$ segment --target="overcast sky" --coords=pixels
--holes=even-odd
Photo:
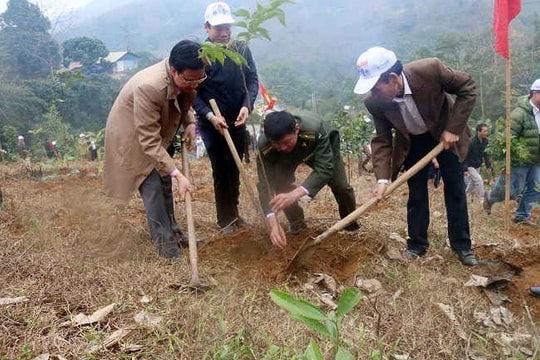
[[[31,2],[37,4],[45,15],[49,16],[57,14],[63,12],[75,9],[84,5],[90,2],[92,0],[28,0]],[[6,10],[8,0],[0,0],[0,13]]]

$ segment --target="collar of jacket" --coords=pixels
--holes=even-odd
[[[165,81],[167,85],[167,98],[168,100],[172,100],[176,99],[178,95],[177,93],[177,89],[172,76],[170,69],[169,59],[167,57],[164,62],[165,70],[166,74]]]

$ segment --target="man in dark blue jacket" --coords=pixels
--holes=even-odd
[[[228,48],[241,54],[247,60],[247,65],[238,66],[229,58],[225,58],[224,64],[216,62],[206,67],[207,80],[198,87],[198,94],[193,105],[197,114],[199,127],[212,167],[217,218],[218,225],[222,228],[223,234],[230,234],[245,222],[238,213],[239,191],[240,182],[238,170],[231,152],[223,135],[223,129],[228,129],[238,154],[242,158],[245,150],[246,128],[245,124],[251,111],[258,92],[258,77],[250,49],[245,42],[231,41],[231,24],[234,23],[229,6],[221,1],[209,5],[206,10],[204,28],[208,35],[207,41],[222,44]],[[223,117],[216,116],[209,105],[209,99],[215,99]]]
[[[467,193],[475,194],[479,202],[482,203],[484,199],[484,189],[483,180],[480,173],[480,168],[483,162],[485,164],[487,173],[491,173],[491,162],[486,150],[488,143],[488,128],[486,124],[483,123],[476,126],[476,136],[471,139],[469,146],[467,157],[464,162],[464,170],[466,189]]]

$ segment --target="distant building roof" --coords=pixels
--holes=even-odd
[[[109,54],[103,59],[109,62],[113,63],[117,61],[126,54],[127,54],[127,51],[120,51],[116,52],[109,52]]]
[[[126,51],[119,51],[115,52],[111,52],[104,58],[103,59],[111,63],[114,63],[122,59],[125,55],[129,54],[133,56],[138,57],[138,56],[130,52]]]
[[[78,69],[83,67],[82,63],[78,61],[71,61],[68,66],[68,69],[71,70]]]

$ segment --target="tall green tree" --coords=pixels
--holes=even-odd
[[[53,39],[49,31],[51,27],[50,21],[42,14],[38,6],[25,0],[8,0],[7,9],[0,17],[0,75],[5,79],[29,79],[42,78],[52,74],[59,68],[61,59],[58,45]]]
[[[104,43],[98,39],[86,37],[76,37],[63,42],[62,46],[63,48],[64,66],[68,66],[71,61],[76,61],[81,62],[84,67],[89,67],[95,64],[100,58],[105,57],[109,54],[109,51]]]
[[[32,127],[34,122],[38,121],[42,115],[48,110],[48,103],[39,97],[24,83],[0,83],[0,127],[10,125],[16,128],[22,134]]]
[[[60,113],[63,119],[69,123],[73,129],[79,132],[98,131],[105,127],[108,114],[121,87],[121,82],[104,74],[93,74],[74,79],[65,90],[65,96],[62,102],[57,104]]]

